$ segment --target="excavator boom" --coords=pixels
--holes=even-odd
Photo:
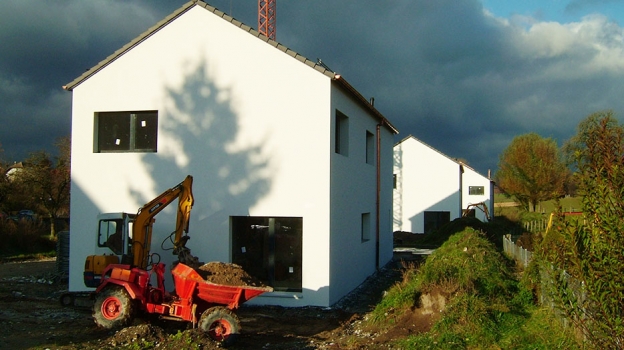
[[[151,246],[152,230],[155,216],[163,210],[177,198],[178,200],[177,217],[174,235],[174,253],[179,254],[181,250],[189,250],[184,246],[188,238],[189,222],[191,209],[194,203],[192,188],[193,177],[189,175],[181,183],[167,190],[140,208],[135,218],[133,228],[132,247],[133,265],[142,269],[147,269]]]

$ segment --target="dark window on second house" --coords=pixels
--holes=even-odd
[[[475,209],[463,209],[462,212],[462,216],[465,217],[470,217],[474,218],[476,217],[476,213]]]
[[[445,224],[450,222],[450,211],[424,211],[424,233],[429,233]]]
[[[469,186],[469,195],[484,195],[484,186]]]
[[[135,112],[102,112],[96,113],[95,120],[95,141],[94,150],[96,153],[113,152],[157,152],[158,111],[137,111]]]

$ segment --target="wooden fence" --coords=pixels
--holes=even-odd
[[[526,268],[529,264],[532,258],[533,253],[522,247],[523,246],[516,245],[512,238],[512,234],[508,234],[503,236],[503,246],[504,252],[514,259],[524,267]]]
[[[540,219],[542,220],[537,220],[525,222],[523,223],[525,231],[533,233],[542,232],[546,231],[546,228],[548,224],[548,219]]]

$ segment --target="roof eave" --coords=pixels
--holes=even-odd
[[[89,78],[113,62],[118,58],[148,38],[174,20],[186,12],[194,6],[199,4],[199,2],[195,0],[191,0],[156,24],[128,43],[100,62],[95,66],[89,69],[81,75],[63,87],[64,90],[70,91]],[[215,8],[212,9],[216,12]]]
[[[390,123],[386,117],[380,112],[360,93],[339,74],[334,74],[333,79],[337,83],[354,97],[356,101],[369,111],[378,119],[380,124],[387,127],[393,134],[398,134],[399,132],[397,128]]]

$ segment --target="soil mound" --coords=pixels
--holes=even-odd
[[[164,330],[159,327],[146,324],[141,324],[143,325],[130,326],[117,331],[113,337],[109,340],[108,345],[115,347],[129,347],[132,345],[147,343],[152,343],[157,344],[166,341],[167,336]]]
[[[240,266],[236,264],[220,262],[209,262],[199,267],[197,271],[203,279],[209,282],[217,284],[233,286],[241,286],[264,287],[266,286],[259,280],[251,276]]]

